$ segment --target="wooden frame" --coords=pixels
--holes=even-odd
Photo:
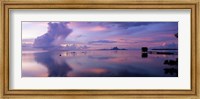
[[[72,0],[67,1],[61,1],[55,2],[41,1],[29,2],[21,1],[23,2],[9,1],[5,1],[1,2],[2,4],[2,14],[1,18],[2,22],[1,25],[2,31],[0,35],[1,39],[0,47],[1,49],[1,59],[0,63],[1,69],[1,74],[2,97],[17,97],[21,96],[25,97],[40,96],[46,96],[47,98],[51,96],[59,96],[71,98],[76,97],[84,98],[82,97],[89,98],[98,96],[101,98],[107,97],[112,98],[117,96],[126,97],[156,97],[158,98],[163,96],[170,98],[199,98],[199,88],[198,84],[199,80],[198,76],[199,72],[199,64],[198,60],[199,56],[199,44],[198,42],[200,38],[198,33],[199,23],[199,0],[193,1],[165,1],[167,0],[161,1],[132,1],[127,0],[123,1],[119,0],[99,0],[95,1],[87,0],[83,1],[79,0],[76,1]],[[9,9],[191,9],[191,46],[192,44],[191,52],[192,50],[191,59],[191,90],[84,90],[49,90],[51,91],[45,90],[9,90],[9,33]]]

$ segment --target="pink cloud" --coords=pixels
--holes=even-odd
[[[36,25],[46,27],[48,26],[48,22],[23,22],[23,25],[28,25],[31,26],[29,25],[33,26]]]
[[[78,23],[75,22],[71,22],[68,24],[67,25],[69,28],[73,28],[78,26]]]
[[[94,26],[89,26],[75,22],[70,22],[68,25],[68,27],[73,29],[77,29],[81,31],[81,30],[85,31],[96,32],[105,31],[109,29],[103,26],[93,25]]]
[[[96,27],[92,27],[87,30],[91,31],[104,31],[109,30],[107,28],[100,26],[94,26]]]
[[[101,68],[92,68],[90,69],[86,69],[82,71],[87,72],[98,74],[109,72],[105,69]]]

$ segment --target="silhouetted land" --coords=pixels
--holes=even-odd
[[[162,49],[151,49],[154,50],[179,50],[177,49],[169,49],[166,48]]]
[[[178,66],[178,58],[175,59],[177,60],[165,60],[163,64],[173,66]]]
[[[146,47],[142,47],[141,49],[143,53],[147,53],[148,52],[148,48]]]
[[[142,47],[141,50],[142,53],[155,54],[160,54],[169,55],[173,55],[177,53],[166,51],[161,51],[164,50],[179,50],[177,49],[163,48],[151,49],[151,51],[148,51],[148,47]],[[157,51],[154,51],[155,50]]]
[[[162,54],[169,55],[173,55],[177,53],[169,52],[165,52],[153,51],[148,51],[149,54]]]
[[[110,49],[100,49],[103,50],[126,50],[128,49],[122,48],[121,49],[117,47],[114,47]]]

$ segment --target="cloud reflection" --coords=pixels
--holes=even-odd
[[[62,62],[60,62],[57,60],[56,59],[54,55],[54,53],[50,52],[46,52],[42,53],[37,53],[33,54],[35,55],[35,61],[37,61],[37,62],[42,64],[43,65],[47,67],[49,75],[48,73],[49,78],[50,77],[65,77],[69,71],[73,70],[72,69],[67,63],[67,62],[60,60]]]

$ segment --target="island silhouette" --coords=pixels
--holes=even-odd
[[[102,50],[128,50],[124,48],[112,47],[114,48],[108,49],[99,49]]]

